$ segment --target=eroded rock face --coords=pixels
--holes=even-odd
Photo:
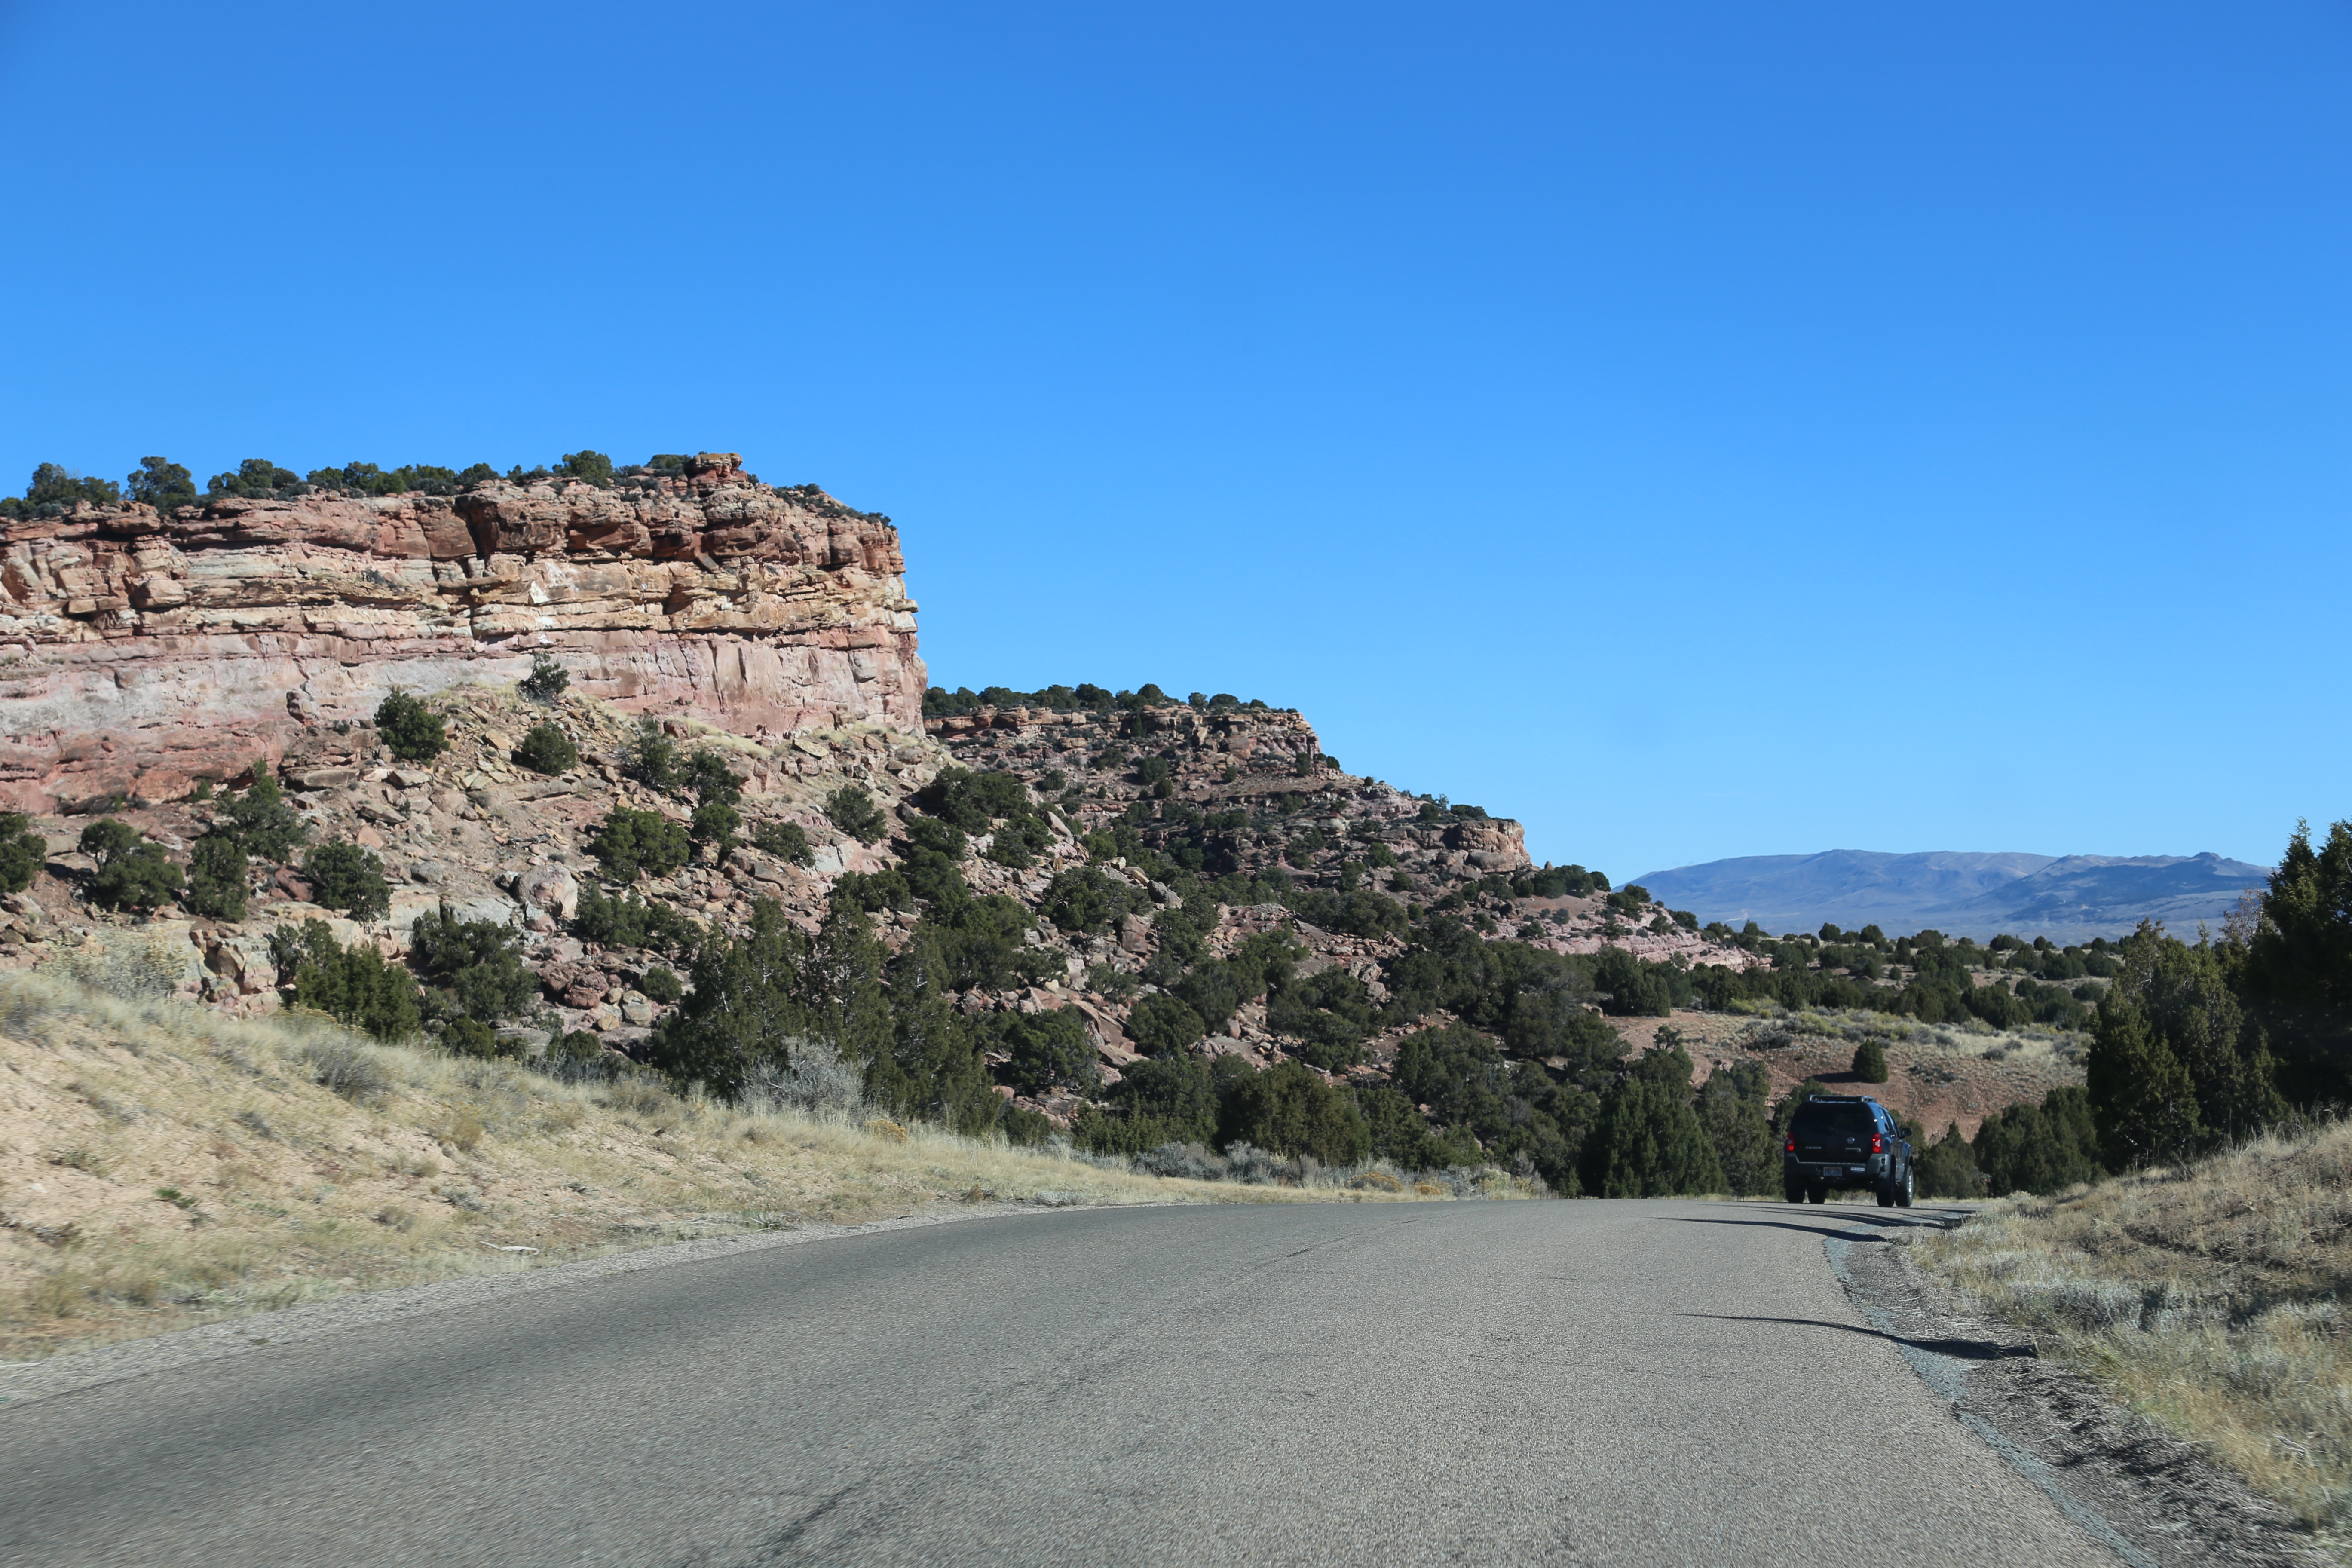
[[[607,490],[574,481],[487,485],[450,497],[214,499],[164,516],[139,504],[0,524],[0,808],[47,813],[117,797],[163,802],[281,754],[305,728],[365,719],[394,687],[424,696],[462,685],[515,682],[542,651],[566,666],[575,689],[634,712],[685,713],[756,739],[865,721],[918,733],[924,678],[897,531],[887,520],[853,510],[812,487],[778,490],[744,473],[734,454],[702,454],[681,475],[622,480]]]

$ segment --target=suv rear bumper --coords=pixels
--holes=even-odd
[[[1785,1162],[1783,1166],[1790,1175],[1801,1181],[1834,1187],[1874,1184],[1885,1179],[1886,1158],[1883,1155],[1873,1157],[1860,1163],[1822,1163]]]

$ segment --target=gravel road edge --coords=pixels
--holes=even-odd
[[[1929,1227],[1942,1228],[1964,1215],[1916,1213],[1870,1220],[1823,1242],[1831,1268],[1871,1327],[1895,1343],[1930,1389],[1950,1404],[1955,1419],[1966,1424],[2080,1525],[2136,1568],[2336,1568],[2286,1511],[2180,1440],[2107,1397],[2085,1378],[2038,1358],[2032,1337],[2016,1328],[1974,1317],[1908,1257],[1908,1243]]]

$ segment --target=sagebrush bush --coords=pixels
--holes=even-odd
[[[97,992],[131,1001],[153,1001],[173,995],[184,971],[186,944],[121,938],[101,947],[92,944],[65,951],[42,966],[45,970]],[[22,1016],[13,1015],[7,1019],[9,1032],[22,1036],[35,1014],[30,1012]],[[30,1009],[32,1004],[20,999],[18,1005]]]
[[[1242,1141],[1227,1145],[1223,1154],[1227,1179],[1249,1184],[1271,1184],[1296,1172],[1295,1164],[1268,1151]]]
[[[1168,1143],[1134,1157],[1133,1167],[1138,1173],[1150,1175],[1207,1181],[1224,1180],[1229,1171],[1228,1162],[1197,1143]]]
[[[823,1041],[796,1036],[786,1042],[787,1059],[781,1063],[772,1058],[754,1065],[746,1073],[740,1102],[753,1107],[763,1105],[797,1110],[814,1116],[862,1123],[869,1114],[862,1074],[854,1063],[845,1062],[835,1049]]]
[[[303,1055],[310,1068],[313,1081],[353,1103],[371,1104],[389,1092],[393,1082],[371,1053],[357,1046],[341,1042],[324,1042],[306,1047]]]

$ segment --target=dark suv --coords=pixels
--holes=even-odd
[[[1784,1190],[1788,1202],[1826,1204],[1830,1189],[1874,1187],[1880,1206],[1911,1206],[1914,1197],[1913,1152],[1894,1115],[1875,1100],[1864,1097],[1815,1095],[1800,1106],[1791,1121],[1784,1152]]]

